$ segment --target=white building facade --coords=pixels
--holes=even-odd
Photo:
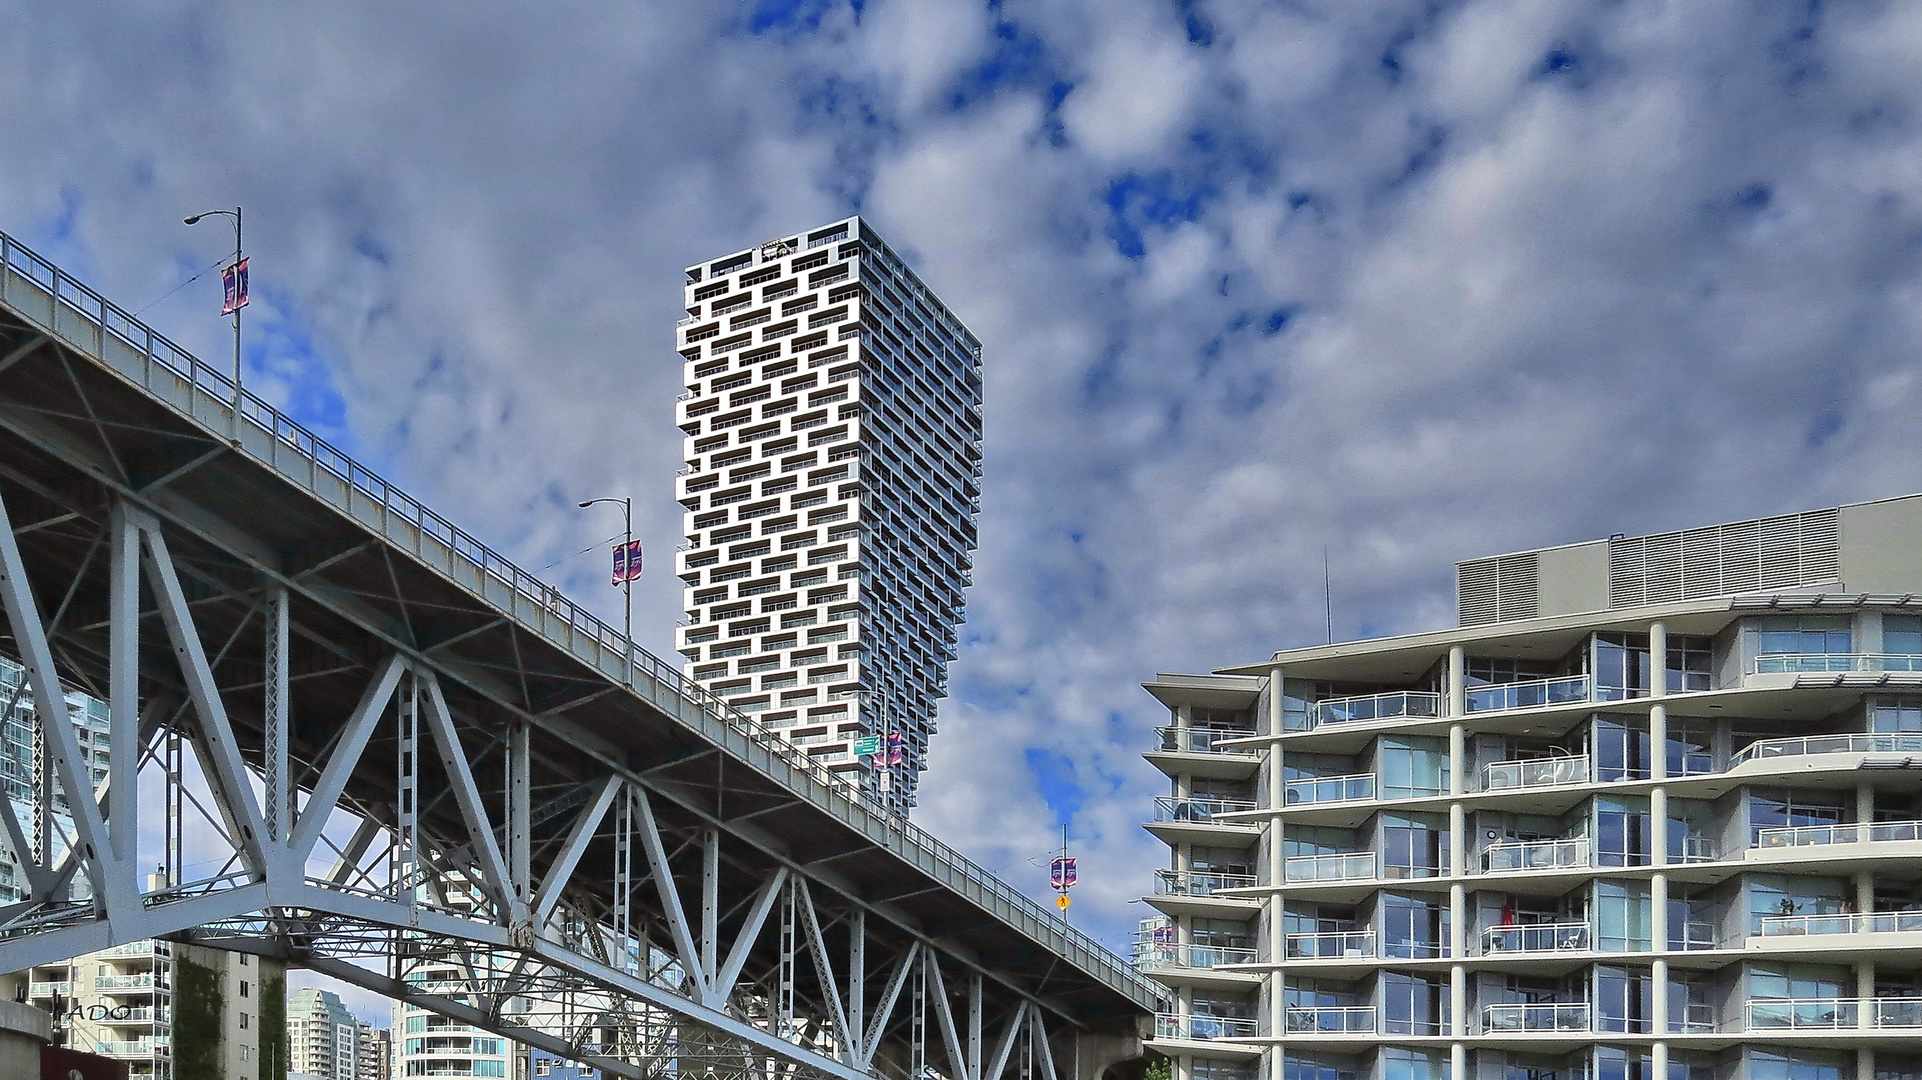
[[[686,461],[677,492],[686,511],[686,539],[676,567],[686,586],[686,619],[678,642],[692,679],[786,737],[899,813],[911,808],[955,650],[976,540],[981,428],[980,348],[974,337],[860,218],[851,218],[686,269],[686,317],[676,333],[687,382],[676,416],[686,438]],[[856,740],[878,739],[881,754],[857,759]]]
[[[358,1080],[358,1027],[356,1019],[334,993],[309,986],[289,996],[286,1009],[286,1029],[288,1044],[289,1071],[326,1080]]]
[[[1651,536],[1625,537],[1460,563],[1458,628],[1284,651],[1261,663],[1158,678],[1147,688],[1169,711],[1147,758],[1170,779],[1147,827],[1170,851],[1147,902],[1169,918],[1173,932],[1150,933],[1139,964],[1172,992],[1151,1046],[1174,1060],[1176,1080],[1901,1080],[1922,1076],[1922,496]]]

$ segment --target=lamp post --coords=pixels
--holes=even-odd
[[[233,379],[234,389],[232,424],[232,438],[238,442],[240,417],[242,382],[241,306],[236,295],[236,304],[233,311],[234,347]],[[210,216],[229,216],[233,218],[235,238],[234,258],[233,265],[237,269],[242,259],[242,212],[240,206],[230,210],[214,210],[186,217],[183,222],[189,227]]]
[[[631,497],[623,498],[600,498],[579,502],[579,507],[584,509],[600,503],[618,503],[624,508],[624,558],[631,556],[632,544]],[[631,585],[633,578],[630,573],[624,573],[622,583],[624,594],[624,656],[631,664],[632,658],[632,624]]]

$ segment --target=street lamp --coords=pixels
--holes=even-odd
[[[631,513],[633,501],[629,498],[600,498],[579,502],[579,507],[584,509],[600,503],[619,503],[624,509],[624,558],[631,557],[633,539]],[[630,573],[624,573],[622,583],[624,594],[624,630],[625,636],[624,655],[631,663],[633,638],[632,627],[631,585],[634,576]]]
[[[239,431],[242,385],[241,306],[236,295],[236,305],[233,310],[234,344],[233,382],[234,386],[232,436],[236,442],[239,437]],[[231,216],[234,224],[234,265],[236,275],[242,258],[242,224],[241,207],[230,210],[214,210],[186,217],[183,222],[189,227],[210,216]]]

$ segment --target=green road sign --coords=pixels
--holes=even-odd
[[[853,741],[853,753],[857,756],[873,756],[882,752],[883,740],[880,736],[866,736]]]

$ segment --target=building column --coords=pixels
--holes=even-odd
[[[1466,713],[1466,670],[1464,646],[1456,645],[1449,648],[1446,670],[1446,713],[1455,719],[1449,730],[1449,794],[1456,797],[1449,809],[1449,846],[1450,872],[1457,880],[1450,887],[1449,953],[1454,962],[1450,969],[1449,1031],[1455,1040],[1451,1045],[1451,1080],[1469,1080],[1467,1047],[1463,1041],[1468,1032],[1468,986],[1464,958],[1466,953],[1467,907],[1464,877],[1468,874],[1468,843],[1465,804],[1459,799],[1467,790],[1466,728],[1461,719]]]
[[[1465,648],[1460,645],[1452,645],[1448,652],[1446,672],[1446,703],[1448,715],[1458,717],[1466,713],[1465,693],[1466,689]]]
[[[1284,960],[1286,955],[1285,934],[1285,898],[1276,888],[1283,882],[1283,827],[1278,813],[1286,804],[1284,752],[1278,737],[1283,734],[1285,723],[1285,682],[1282,668],[1271,668],[1269,679],[1268,733],[1271,737],[1266,754],[1269,783],[1270,816],[1264,831],[1267,849],[1265,884],[1271,887],[1265,898],[1265,913],[1269,920],[1270,967],[1263,976],[1269,1011],[1269,1029],[1277,1042],[1265,1053],[1267,1080],[1284,1080],[1286,1021]]]

